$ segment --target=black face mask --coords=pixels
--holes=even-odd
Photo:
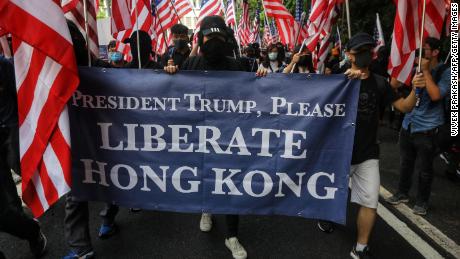
[[[312,64],[312,59],[311,55],[305,55],[300,57],[298,63],[297,62],[298,66],[304,67],[307,67],[311,62]]]
[[[179,50],[183,50],[188,48],[188,41],[186,40],[180,39],[176,39],[175,41],[174,39],[174,44],[175,48]]]
[[[226,47],[225,42],[220,39],[216,37],[210,39],[205,42],[201,48],[201,52],[202,52],[205,59],[210,63],[217,63],[225,57],[226,49]]]
[[[372,60],[372,53],[369,51],[361,51],[363,52],[356,53],[355,56],[355,63],[357,67],[362,68],[366,68],[371,64]]]

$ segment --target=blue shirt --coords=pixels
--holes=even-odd
[[[433,102],[430,97],[426,89],[422,89],[420,95],[420,99],[419,106],[414,108],[411,112],[406,114],[402,123],[402,127],[407,130],[410,123],[411,133],[426,131],[431,130],[444,124],[445,122],[444,109],[444,105],[443,100],[446,95],[450,93],[450,81],[451,77],[450,72],[450,68],[447,68],[442,74],[439,82],[435,82],[439,88],[442,100]],[[440,64],[431,71],[434,80],[435,75],[437,70],[443,64]]]

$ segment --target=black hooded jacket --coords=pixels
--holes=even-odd
[[[0,127],[12,127],[17,126],[18,120],[17,99],[15,83],[15,79],[14,68],[12,63],[2,56],[0,56]]]

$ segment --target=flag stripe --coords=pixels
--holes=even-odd
[[[54,23],[50,25],[45,23],[28,13],[31,8],[27,6],[27,11],[7,1],[8,2],[0,2],[0,17],[5,18],[0,20],[0,26],[6,28],[6,27],[3,23],[8,22],[8,30],[14,35],[21,31],[21,39],[27,42],[33,43],[34,48],[39,50],[45,53],[53,59],[75,73],[78,74],[75,63],[74,52],[70,38],[70,36],[62,35],[64,33],[61,28],[59,32],[55,30],[56,22],[66,26],[65,18],[56,16],[53,20]],[[50,8],[50,13],[57,10],[61,11],[57,8],[52,8],[44,0],[43,5],[39,5],[38,9]],[[43,40],[43,35],[52,35],[53,44],[51,49],[47,41]],[[26,5],[33,4],[40,1],[24,1],[28,3]],[[43,11],[34,11],[38,13],[43,13]],[[45,16],[50,16],[48,12]],[[69,29],[65,27],[67,31]]]
[[[28,14],[28,15],[16,18],[23,19],[32,16],[36,19],[45,24],[49,27],[54,31],[58,33],[69,42],[71,42],[71,38],[66,34],[64,29],[60,26],[57,26],[58,23],[63,22],[61,17],[49,15],[51,13],[56,12],[59,7],[46,1],[37,1],[15,0],[11,0],[9,1],[18,7]],[[35,30],[37,28],[33,28],[35,31],[34,35],[40,31]]]

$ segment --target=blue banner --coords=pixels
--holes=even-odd
[[[182,71],[174,76],[151,70],[80,68],[81,83],[68,104],[71,131],[73,184],[72,193],[79,199],[113,202],[122,206],[180,212],[209,212],[219,214],[274,214],[323,219],[345,224],[349,173],[360,83],[348,80],[342,75],[327,76],[299,74],[271,74],[264,78],[257,78],[253,73],[233,72]]]

